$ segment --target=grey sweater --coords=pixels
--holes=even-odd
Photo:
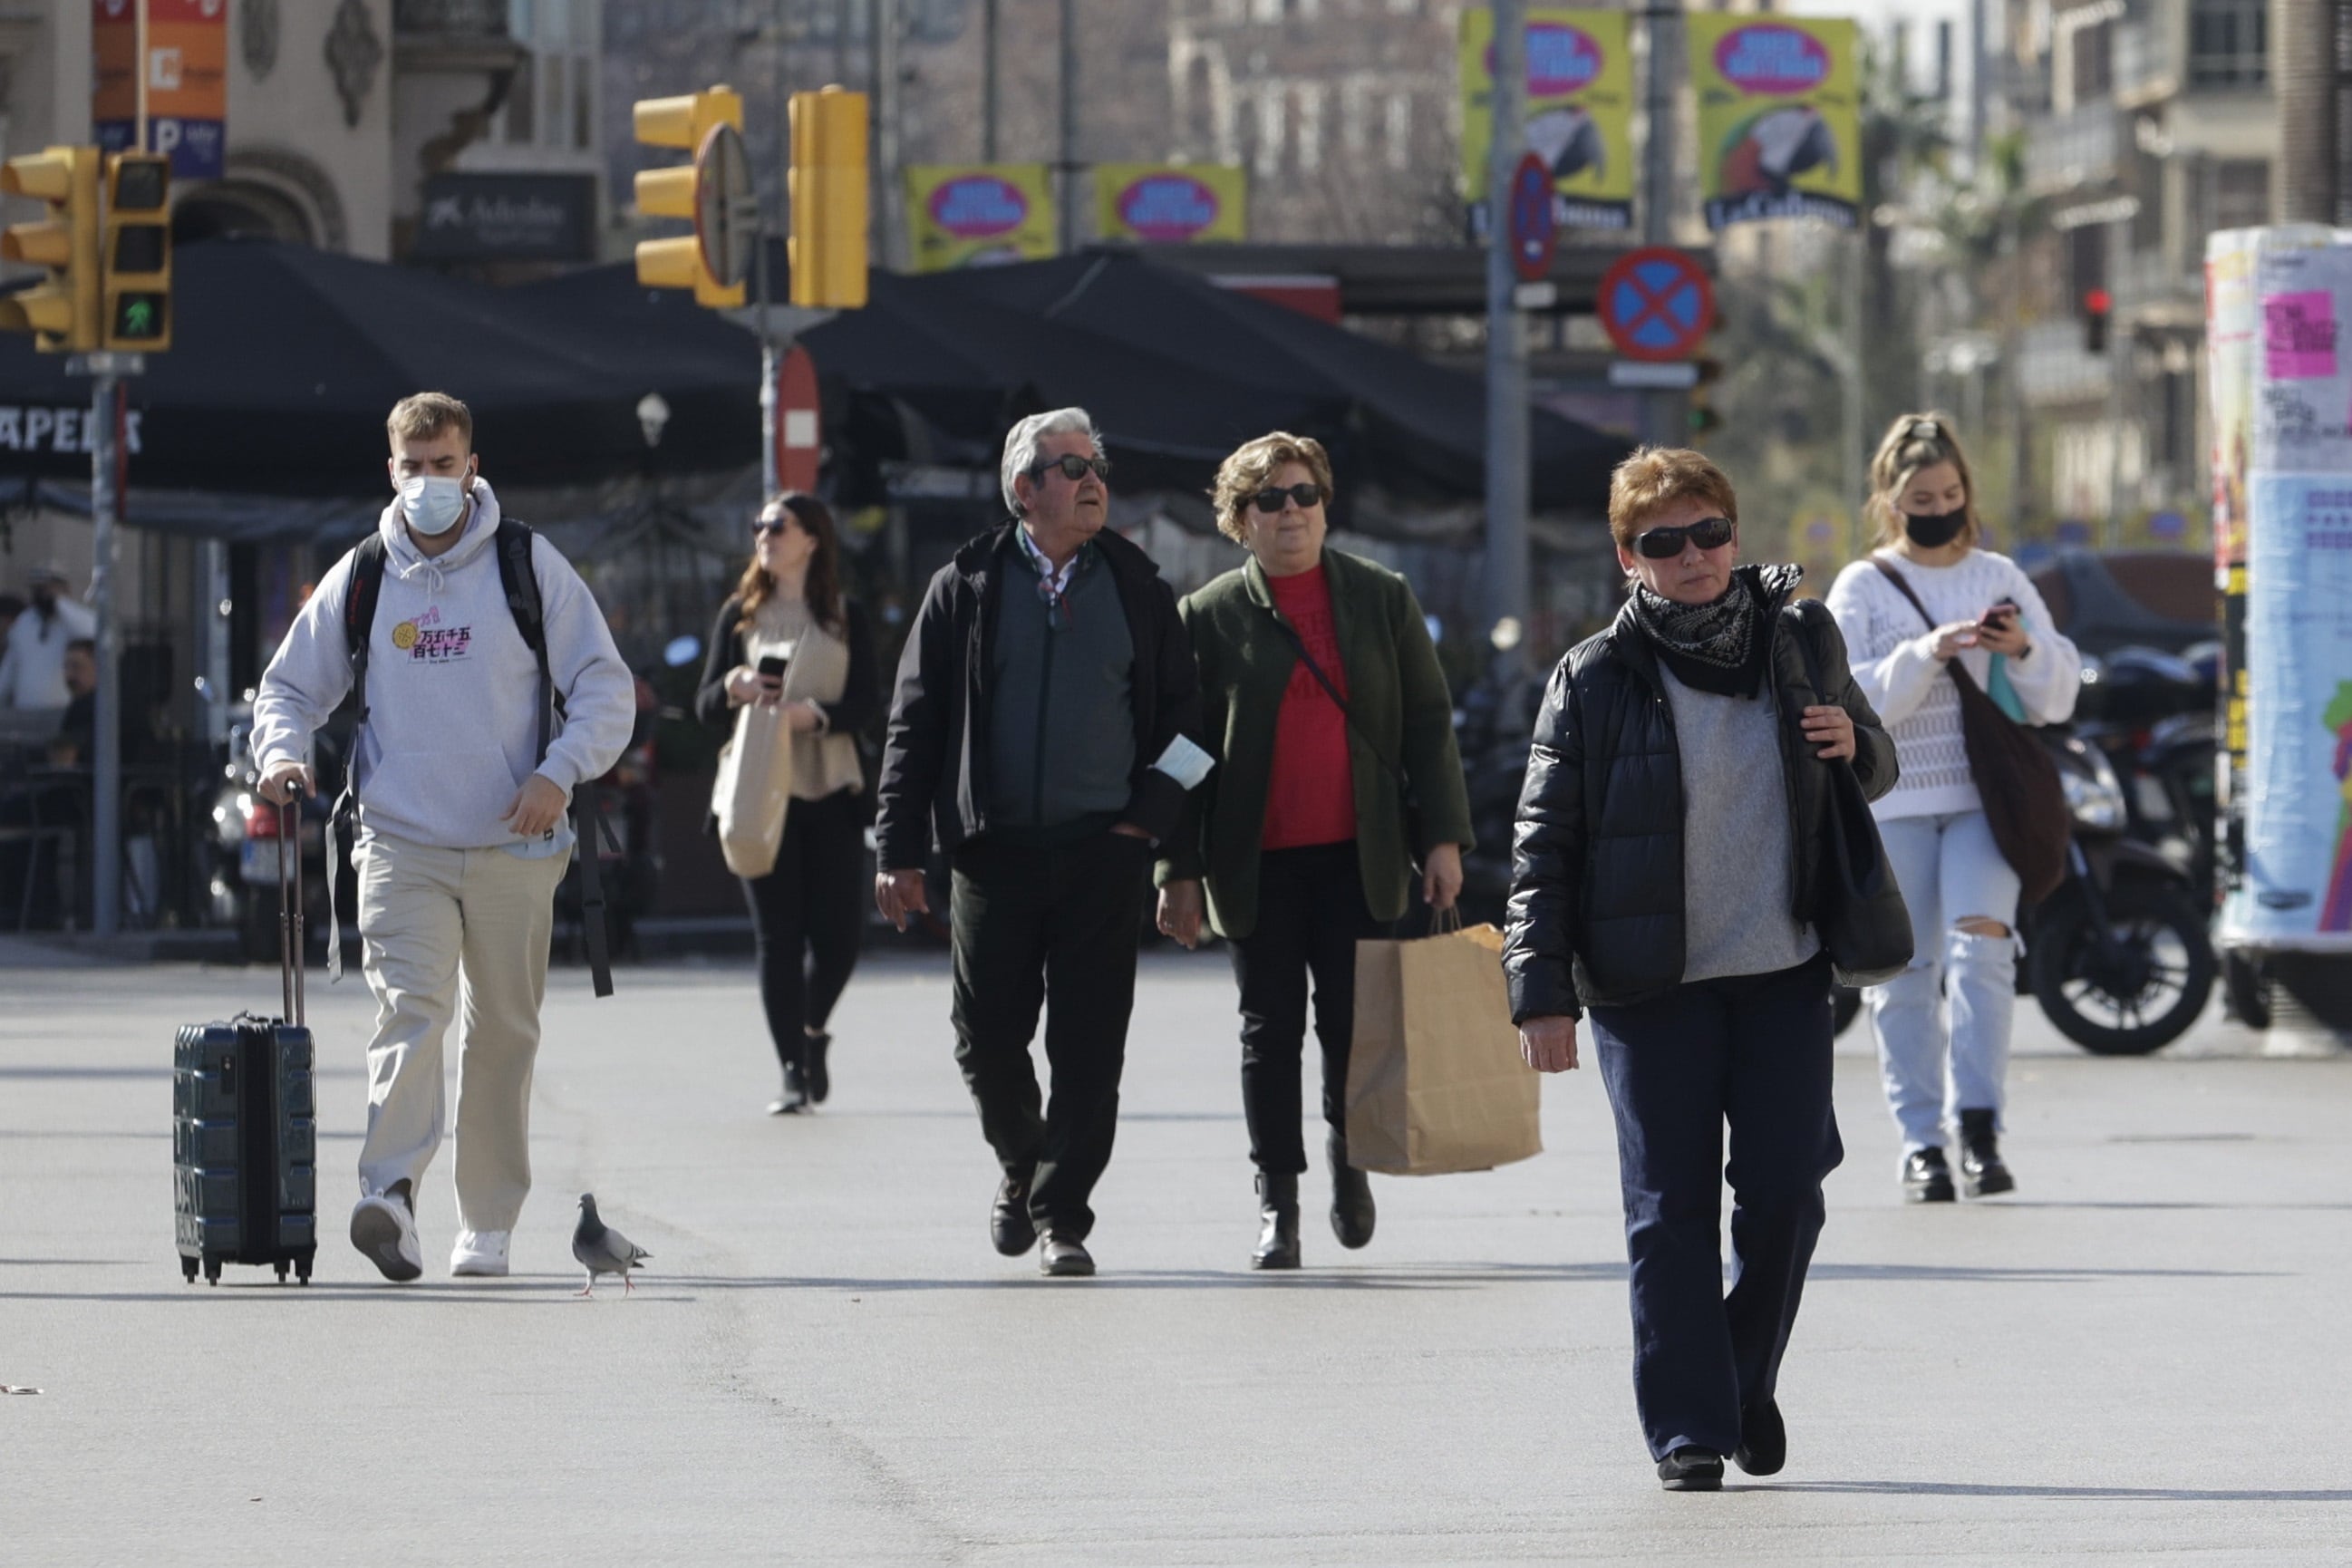
[[[1720,977],[1773,973],[1802,963],[1821,949],[1812,927],[1793,918],[1792,858],[1784,763],[1776,728],[1778,718],[1770,697],[1738,698],[1695,690],[1661,665],[1680,754],[1685,802],[1685,984]]]

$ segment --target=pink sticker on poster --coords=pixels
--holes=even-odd
[[[2332,295],[2325,289],[2267,295],[2261,300],[2264,327],[2265,374],[2272,380],[2332,379],[2337,374],[2336,331]]]

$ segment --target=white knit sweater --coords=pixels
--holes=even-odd
[[[1969,771],[1957,688],[1933,653],[1935,635],[1917,611],[1866,559],[1848,564],[1832,587],[1826,602],[1846,641],[1854,679],[1895,742],[1900,774],[1896,785],[1873,807],[1880,820],[1979,810],[1982,805]],[[2056,724],[2071,717],[2079,689],[2082,658],[2073,645],[2056,631],[2045,604],[2025,574],[2004,555],[1975,549],[1952,566],[1926,568],[1888,551],[1878,552],[1905,577],[1938,625],[1976,620],[2003,598],[2018,603],[2032,646],[2027,657],[2005,660],[2008,679],[2032,721]],[[1981,687],[1989,682],[1992,656],[1980,649],[1967,649],[1958,657]]]

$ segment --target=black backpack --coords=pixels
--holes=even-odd
[[[533,531],[521,521],[502,517],[497,526],[492,548],[505,597],[520,635],[536,658],[539,679],[535,763],[545,760],[556,721],[565,711],[564,697],[553,686],[546,645],[543,605],[532,562]],[[331,826],[339,847],[341,826],[354,816],[357,732],[368,721],[367,679],[373,626],[385,572],[385,544],[382,532],[372,532],[352,550],[352,571],[344,605],[343,625],[352,675],[352,695],[356,709],[352,767]],[[576,865],[581,879],[583,933],[596,997],[613,994],[604,899],[598,863],[596,832],[604,828],[593,784],[584,780],[572,793]],[[340,968],[339,942],[331,942],[331,964]]]

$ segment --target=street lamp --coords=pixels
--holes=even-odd
[[[645,442],[649,448],[657,447],[664,429],[671,416],[670,406],[658,392],[649,392],[636,404],[635,410]]]

